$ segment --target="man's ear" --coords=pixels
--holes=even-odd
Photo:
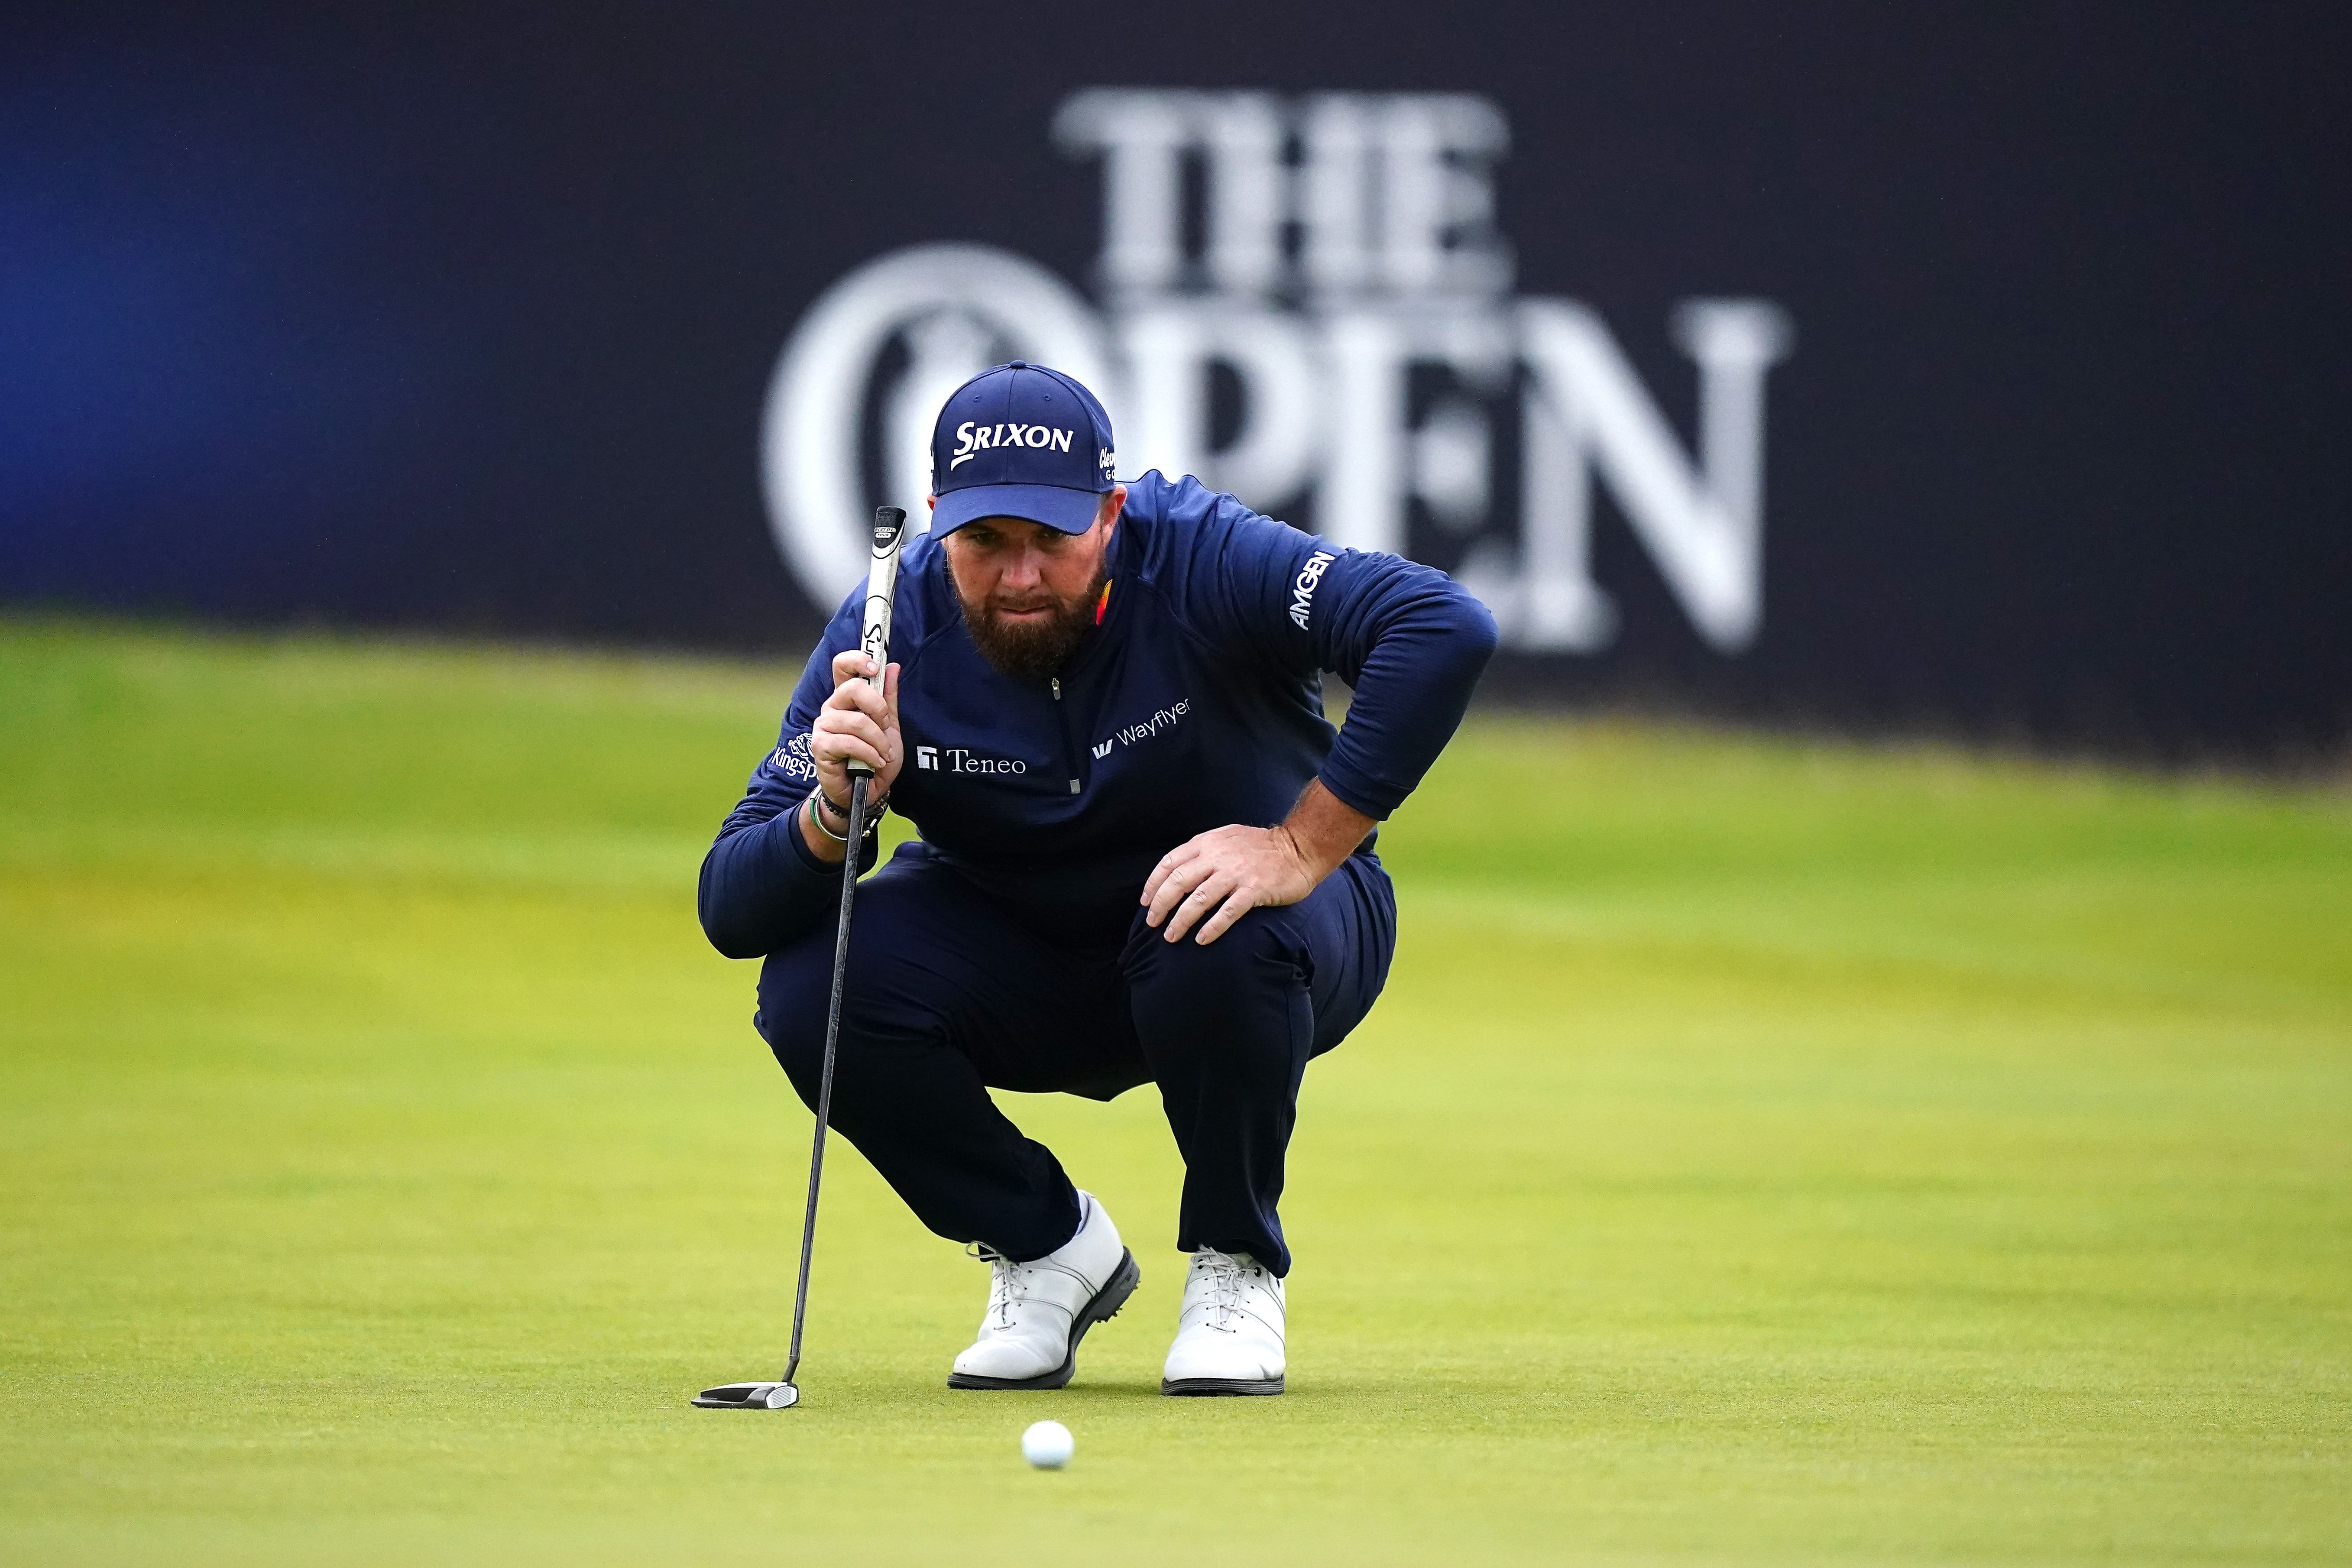
[[[1114,531],[1122,510],[1128,490],[1123,485],[1115,485],[1105,496],[1101,510],[1098,513],[1098,521],[1107,521],[1106,541]]]

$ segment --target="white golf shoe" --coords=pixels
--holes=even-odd
[[[1229,1255],[1204,1247],[1193,1254],[1179,1316],[1178,1331],[1163,1369],[1162,1393],[1173,1395],[1278,1394],[1285,1391],[1285,1284],[1246,1254]]]
[[[975,1342],[955,1359],[948,1386],[959,1389],[1059,1389],[1072,1380],[1078,1344],[1090,1327],[1115,1315],[1137,1287],[1140,1272],[1107,1214],[1091,1194],[1080,1191],[1081,1224],[1071,1240],[1045,1258],[1016,1264],[983,1247],[976,1253],[992,1267],[989,1305]]]

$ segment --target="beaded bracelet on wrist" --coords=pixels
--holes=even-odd
[[[844,830],[836,831],[827,820],[827,809],[837,809],[821,789],[814,789],[809,796],[809,816],[824,836],[845,846],[849,843],[845,810],[842,814],[845,819]],[[867,803],[863,835],[869,836],[877,831],[880,820],[887,809],[887,795]]]

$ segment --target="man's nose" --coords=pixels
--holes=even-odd
[[[1035,585],[1042,581],[1043,552],[1032,546],[1024,546],[1009,552],[1001,578],[1007,585],[1021,588]]]

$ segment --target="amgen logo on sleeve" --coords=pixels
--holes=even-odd
[[[1725,655],[1748,647],[1760,626],[1764,379],[1793,342],[1786,313],[1761,300],[1691,300],[1673,312],[1673,341],[1698,366],[1697,452],[1687,453],[1599,316],[1573,300],[1513,295],[1511,252],[1496,226],[1492,171],[1507,148],[1506,119],[1484,98],[1439,94],[1332,94],[1289,100],[1266,93],[1100,89],[1078,92],[1059,109],[1054,134],[1065,152],[1102,160],[1106,205],[1097,305],[1032,260],[992,247],[929,244],[881,257],[828,289],[793,331],[772,376],[763,423],[762,475],[775,537],[794,576],[821,605],[837,602],[866,569],[865,518],[882,501],[925,518],[930,422],[947,394],[986,365],[1017,356],[1062,368],[1097,391],[1115,420],[1122,471],[1191,474],[1276,516],[1311,496],[1318,531],[1349,547],[1403,552],[1416,514],[1448,542],[1455,575],[1494,609],[1507,644],[1526,651],[1599,652],[1615,637],[1617,614],[1589,570],[1592,479],[1606,487],[1701,639]],[[1186,172],[1202,172],[1203,221],[1186,224]],[[1217,418],[1212,377],[1224,377],[1235,413]]]

